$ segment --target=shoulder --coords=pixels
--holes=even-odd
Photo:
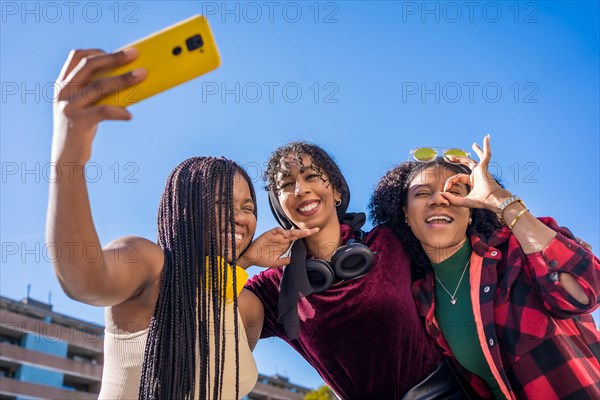
[[[381,245],[387,245],[400,246],[403,250],[403,245],[399,238],[397,237],[389,226],[385,225],[378,225],[365,235],[364,241],[369,247]]]
[[[164,263],[164,253],[162,248],[157,244],[145,238],[137,236],[125,236],[114,240],[107,244],[104,248],[105,259],[110,262],[116,264],[129,264],[146,272],[148,280],[152,281],[160,276]]]
[[[281,268],[270,268],[272,269],[265,270],[249,279],[244,288],[255,296],[263,306],[262,313],[265,314],[265,310],[276,313],[279,295],[279,287],[281,282],[282,272]]]
[[[373,252],[376,260],[380,260],[387,265],[393,265],[402,269],[409,270],[411,263],[402,241],[398,238],[388,226],[384,225],[377,226],[364,237],[364,242]]]
[[[246,288],[259,287],[273,287],[278,288],[283,274],[283,268],[271,268],[264,270],[257,274],[251,277],[246,284]]]
[[[133,256],[138,256],[143,259],[143,261],[164,261],[164,254],[162,248],[154,242],[142,237],[136,236],[123,236],[112,241],[105,246],[103,250],[110,252],[122,252],[124,255],[127,251]]]
[[[113,324],[120,329],[128,330],[132,326],[137,327],[136,332],[148,326],[155,308],[160,289],[160,280],[164,262],[164,254],[161,247],[148,239],[136,236],[125,236],[112,241],[104,249],[105,260],[107,264],[115,298],[120,300],[111,301],[111,306],[106,315],[107,323]]]

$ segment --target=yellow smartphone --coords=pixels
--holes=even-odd
[[[100,99],[96,104],[106,104],[126,107],[213,70],[220,66],[220,57],[207,20],[204,16],[196,15],[119,49],[117,51],[132,47],[138,49],[139,55],[135,60],[128,64],[113,70],[96,75],[94,79],[122,74],[137,68],[142,67],[146,69],[147,75],[146,79],[138,84]]]

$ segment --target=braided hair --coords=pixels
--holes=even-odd
[[[441,167],[446,168],[456,173],[471,174],[471,169],[461,164],[451,163],[439,157],[430,162],[422,162],[408,161],[400,164],[389,171],[381,178],[369,203],[370,216],[374,224],[387,224],[404,245],[412,264],[412,279],[416,280],[423,277],[427,268],[430,268],[430,262],[420,243],[406,222],[406,216],[403,209],[407,204],[407,197],[409,185],[418,174],[431,167]],[[493,212],[483,209],[472,209],[472,221],[467,230],[467,235],[476,234],[487,239],[500,225]]]
[[[145,351],[139,394],[139,399],[191,399],[195,395],[196,376],[199,376],[199,397],[206,400],[211,393],[213,399],[220,399],[222,391],[226,340],[225,317],[226,288],[233,286],[234,290],[237,286],[236,268],[233,268],[233,282],[227,282],[227,273],[220,258],[232,253],[232,260],[237,260],[237,251],[234,240],[222,240],[235,232],[233,197],[234,174],[239,172],[248,183],[256,211],[256,196],[250,179],[243,169],[234,162],[224,158],[204,157],[195,157],[183,161],[169,176],[160,202],[158,214],[158,242],[164,253],[164,263],[161,275],[160,290],[153,316],[151,320]],[[236,375],[236,399],[239,395],[239,348],[238,315],[237,310],[234,317]],[[210,357],[210,345],[214,345],[214,360]],[[234,295],[234,310],[238,309],[237,298]],[[197,363],[196,356],[198,350],[201,359]],[[210,337],[210,332],[214,332],[213,344]]]

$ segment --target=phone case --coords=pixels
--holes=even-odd
[[[121,48],[117,51],[133,47],[137,49],[139,53],[138,57],[133,62],[108,72],[97,75],[94,79],[122,74],[140,67],[146,68],[147,76],[145,80],[138,84],[110,95],[99,100],[96,104],[106,104],[126,107],[213,70],[220,66],[220,57],[213,37],[207,19],[199,14]]]

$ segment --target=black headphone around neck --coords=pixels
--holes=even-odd
[[[354,232],[358,238],[349,240],[346,245],[340,246],[333,254],[330,262],[316,258],[310,258],[306,260],[306,274],[315,294],[325,291],[335,283],[345,280],[355,279],[363,276],[370,270],[373,260],[373,254],[369,247],[363,244],[361,240],[363,233],[360,229]]]

